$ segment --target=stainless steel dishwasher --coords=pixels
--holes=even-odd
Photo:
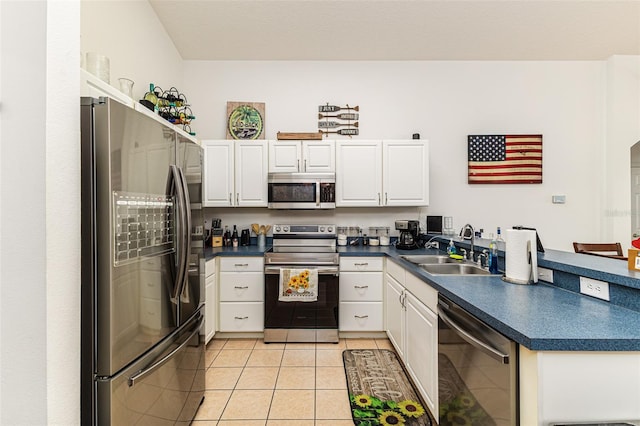
[[[455,425],[504,426],[519,425],[518,390],[518,345],[443,296],[439,296],[438,345],[439,413],[439,426]]]

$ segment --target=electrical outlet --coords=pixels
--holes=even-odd
[[[591,296],[608,301],[609,301],[609,283],[607,282],[597,280],[583,277],[580,277],[580,293]]]
[[[553,270],[548,269],[546,268],[538,267],[538,279],[546,282],[553,283]]]

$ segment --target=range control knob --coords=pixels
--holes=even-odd
[[[278,226],[276,226],[275,229],[276,232],[280,232],[281,230],[282,229]]]
[[[287,226],[283,227],[283,232],[289,232],[289,228],[290,227]]]
[[[328,232],[331,233],[333,232],[333,227],[329,226],[327,229]]]
[[[320,232],[324,232],[325,230],[326,229],[322,226],[319,228]]]

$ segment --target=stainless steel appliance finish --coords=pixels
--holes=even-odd
[[[465,413],[459,411],[461,406],[470,407],[483,407],[476,414],[484,412],[489,418],[477,419],[478,424],[488,424],[500,426],[508,426],[519,425],[518,386],[518,369],[517,344],[508,339],[443,296],[439,296],[438,357],[439,387],[438,399],[440,418],[440,424],[457,424],[450,419],[458,415],[463,419]]]
[[[268,173],[268,207],[274,209],[335,209],[335,173]]]
[[[336,250],[336,225],[273,225],[273,248],[265,254],[265,323],[264,338],[265,342],[338,342],[339,266],[339,256]],[[318,272],[318,297],[316,302],[283,302],[278,300],[280,272],[282,268],[315,268]]]
[[[409,250],[415,249],[419,248],[419,221],[415,220],[395,220],[395,229],[401,231],[398,239],[396,242],[396,248],[400,249]]]
[[[204,396],[204,346],[198,337],[203,320],[203,297],[204,277],[203,236],[204,226],[201,208],[202,148],[179,134],[171,127],[108,98],[81,98],[81,230],[82,234],[81,387],[81,421],[85,425],[146,424],[190,424]]]

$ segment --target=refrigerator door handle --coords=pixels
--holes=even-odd
[[[192,229],[192,222],[190,200],[186,178],[181,168],[176,167],[178,171],[182,188],[183,200],[183,206],[184,230],[182,234],[184,238],[183,254],[184,262],[184,269],[182,282],[179,291],[176,295],[180,296],[188,284],[189,260],[192,249],[192,239],[191,235]]]
[[[185,347],[188,343],[199,331],[203,322],[204,317],[202,317],[198,320],[198,324],[185,340],[183,343],[182,343],[168,354],[158,361],[140,371],[128,378],[128,386],[131,387],[135,385],[137,381],[142,379],[147,376],[170,360],[173,356]]]
[[[186,242],[187,238],[185,214],[184,215],[185,205],[184,186],[181,177],[179,168],[174,165],[170,165],[170,180],[168,184],[168,193],[176,195],[176,214],[180,219],[180,223],[175,225],[180,227],[182,231],[176,241],[177,245],[176,250],[178,258],[178,262],[176,274],[176,280],[173,287],[171,295],[171,299],[173,303],[178,304],[179,302],[178,297],[180,296],[185,278],[188,257],[185,253],[186,249]]]

